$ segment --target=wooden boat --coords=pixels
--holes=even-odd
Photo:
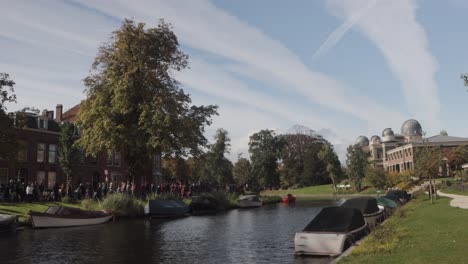
[[[16,228],[18,222],[18,218],[16,215],[12,215],[0,214],[0,233],[9,232],[13,232],[17,229]]]
[[[286,204],[295,203],[296,199],[296,197],[291,194],[288,194],[282,197],[282,202]]]
[[[190,214],[190,207],[182,201],[176,200],[171,200],[156,199],[152,200],[149,200],[147,204],[144,209],[146,215],[147,215],[151,218],[170,218],[184,216]]]
[[[262,206],[263,202],[257,195],[243,195],[245,196],[240,196],[238,204],[239,204],[239,207],[244,208],[249,208],[258,207]]]
[[[379,208],[376,199],[372,197],[361,197],[357,198],[352,198],[345,201],[341,206],[345,208],[352,208],[360,210],[363,215],[365,220],[367,224],[370,228],[374,228],[378,223],[383,220],[384,207]]]
[[[65,227],[80,226],[102,224],[108,221],[113,218],[113,214],[109,212],[99,211],[91,211],[83,210],[76,208],[65,207],[57,206],[51,206],[43,213],[30,211],[29,214],[31,217],[33,228]]]
[[[322,209],[316,217],[305,227],[303,231],[295,234],[294,245],[295,243],[295,255],[312,255],[335,256],[339,255],[362,237],[368,233],[368,227],[360,210],[352,208],[338,207],[327,207]]]
[[[218,202],[213,197],[209,196],[192,196],[192,201],[190,205],[191,211],[193,215],[199,215],[216,214],[216,212],[220,209],[218,205]]]

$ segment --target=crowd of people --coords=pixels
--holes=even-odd
[[[73,187],[69,185],[68,193],[65,184],[54,184],[52,188],[45,188],[44,184],[40,183],[32,183],[26,184],[19,179],[16,181],[10,180],[9,184],[0,184],[0,202],[27,202],[50,201],[61,201],[62,198],[67,196],[77,200],[90,199],[102,199],[107,195],[114,193],[124,193],[142,198],[152,194],[160,195],[165,194],[171,194],[183,198],[188,198],[195,194],[221,189],[209,184],[198,182],[189,184],[185,184],[181,182],[174,182],[156,185],[157,184],[142,184],[138,190],[134,182],[129,181],[125,182],[105,182],[90,184],[92,183],[81,183]],[[227,191],[237,191],[236,188],[227,187]]]

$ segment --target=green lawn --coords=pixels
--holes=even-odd
[[[6,214],[15,215],[19,216],[19,221],[24,222],[30,210],[39,212],[43,212],[50,206],[56,205],[60,206],[79,207],[81,204],[70,204],[58,202],[43,202],[39,203],[0,203],[0,214]]]
[[[352,252],[350,256],[344,258],[340,263],[412,263],[416,264],[439,263],[466,263],[466,246],[468,243],[468,210],[450,207],[448,198],[440,198],[436,200],[435,204],[430,204],[426,196],[421,195],[402,208],[400,212],[389,218],[385,224],[381,226],[368,237]]]
[[[296,195],[333,195],[334,191],[331,183],[326,185],[322,185],[312,186],[302,188],[285,190],[281,190],[265,191],[261,194],[270,195],[285,195],[289,193]],[[375,188],[368,187],[358,194],[376,194]],[[337,194],[357,194],[352,187],[350,190],[339,190]]]

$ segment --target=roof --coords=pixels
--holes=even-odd
[[[62,118],[62,122],[67,122],[74,123],[76,120],[77,115],[80,109],[81,102],[70,109],[63,113]]]
[[[458,137],[441,135],[437,135],[435,136],[434,136],[424,139],[424,141],[418,141],[418,143],[424,142],[435,143],[454,142],[460,142],[464,141],[468,142],[468,138]]]
[[[51,119],[45,116],[38,115],[34,113],[25,113],[24,118],[25,116],[25,120],[24,122],[25,128],[32,129],[39,129],[38,123],[39,121],[38,120],[39,118],[47,122],[47,129],[40,129],[43,130],[53,132],[60,132],[60,125],[53,119]]]

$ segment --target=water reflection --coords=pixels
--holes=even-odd
[[[102,263],[250,263],[328,263],[331,259],[323,258],[293,258],[294,247],[293,240],[295,232],[300,231],[318,212],[320,207],[334,205],[335,201],[307,201],[291,206],[279,204],[266,206],[257,209],[233,210],[213,216],[196,216],[167,221],[157,220],[124,220],[97,226],[55,229],[25,230],[16,234],[0,238],[0,263]]]

